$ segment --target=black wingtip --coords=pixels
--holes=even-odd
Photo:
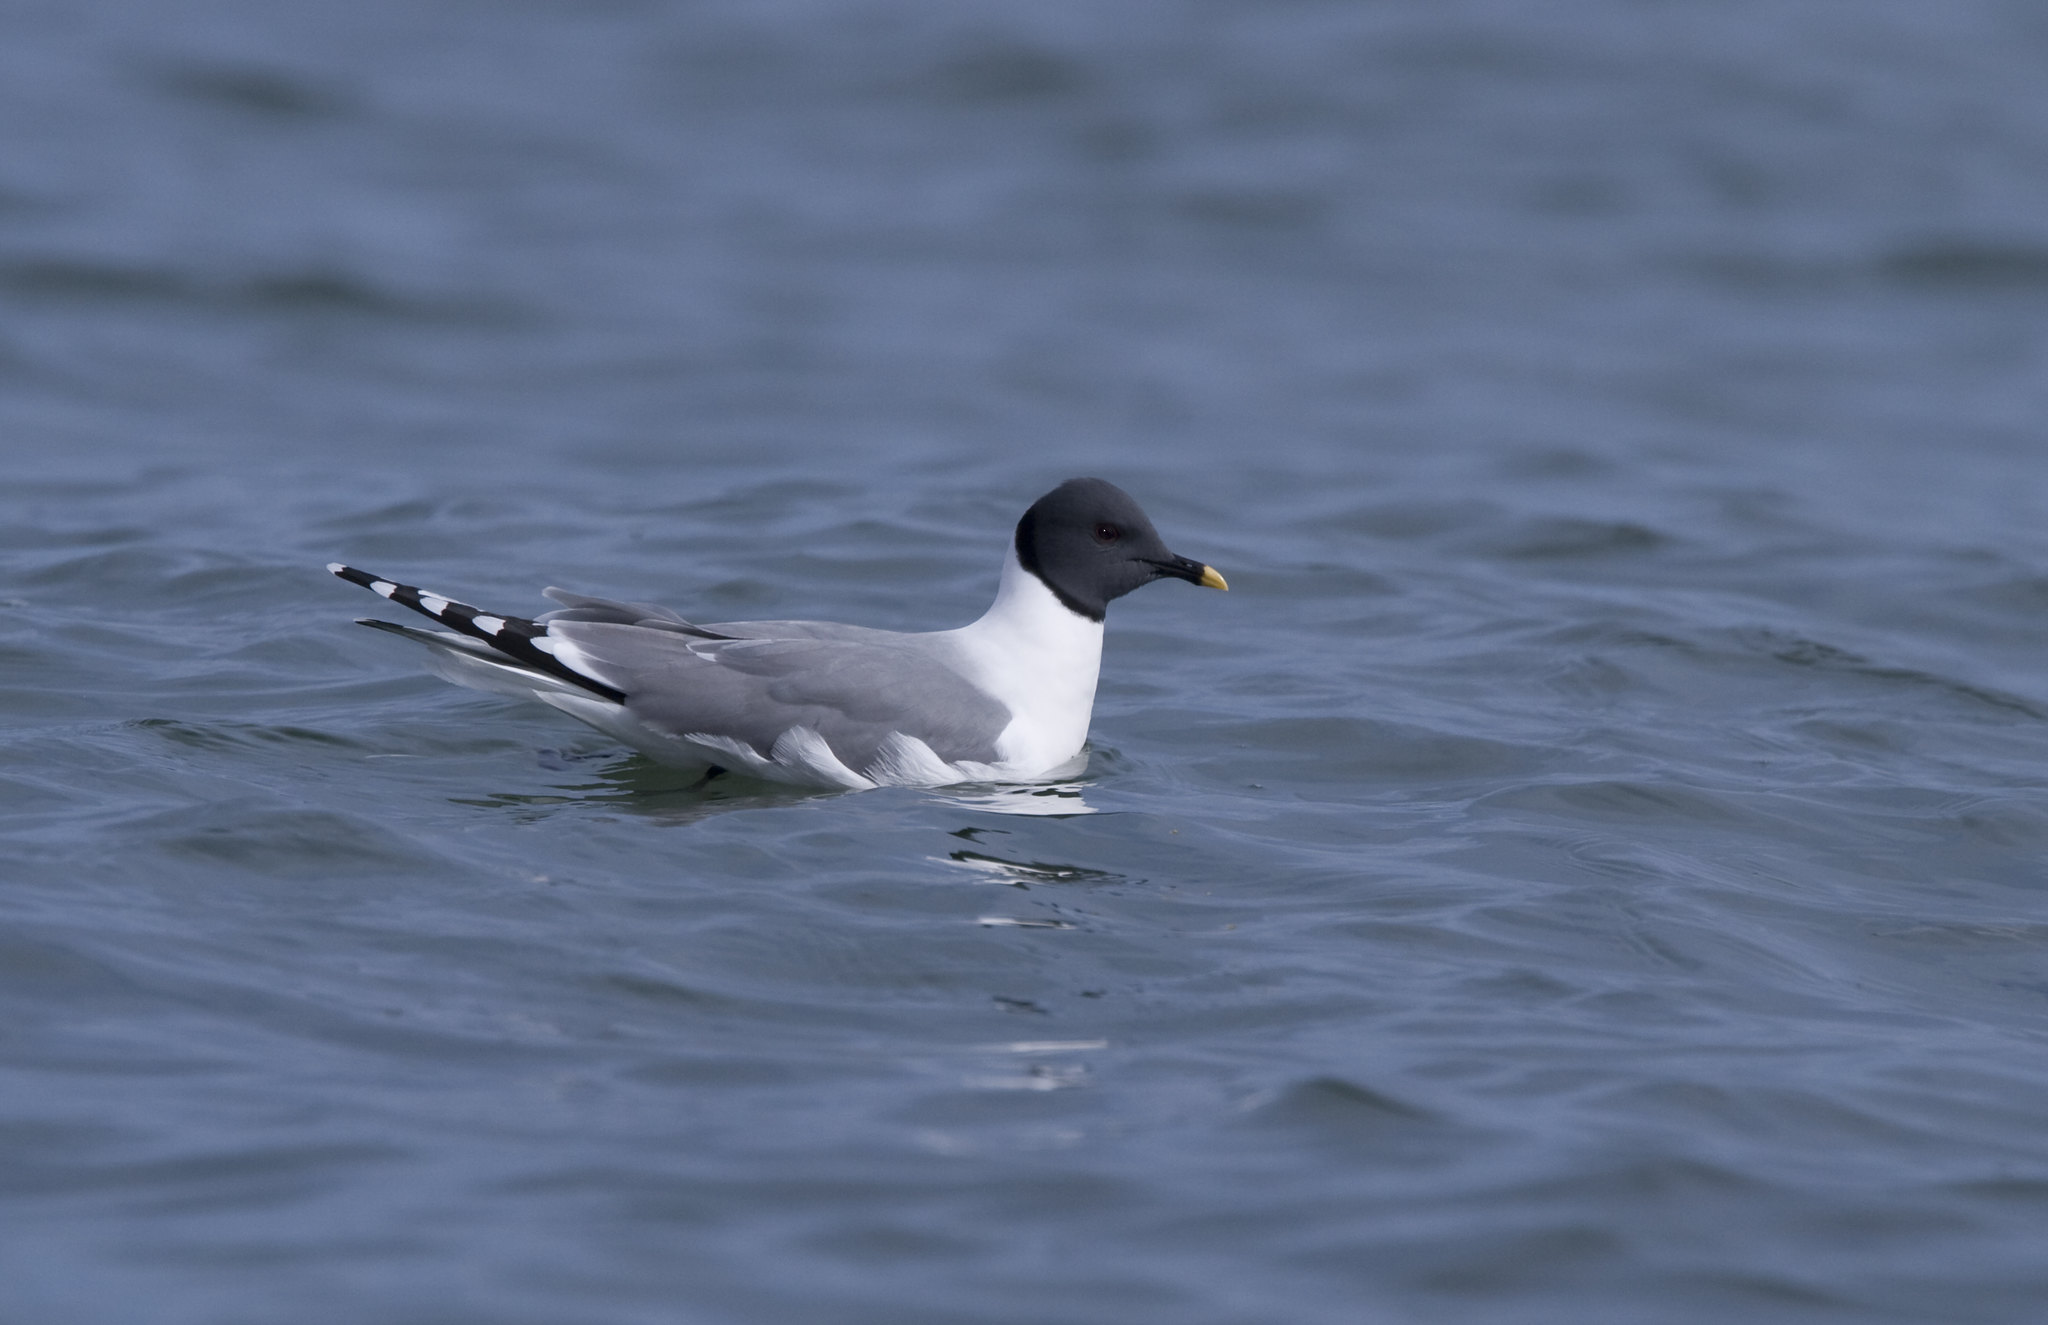
[[[529,619],[485,613],[472,606],[336,562],[326,567],[336,576],[366,588],[395,603],[421,613],[467,639],[477,641],[511,661],[540,674],[568,682],[615,703],[623,703],[625,693],[597,679],[573,670],[534,642],[546,636],[548,627]],[[437,642],[429,633],[377,619],[360,618],[358,624],[429,643]]]
[[[382,578],[371,573],[337,562],[327,564],[326,568],[328,572],[346,581],[367,588],[376,583],[383,582]]]

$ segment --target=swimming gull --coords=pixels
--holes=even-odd
[[[335,562],[330,572],[437,620],[447,630],[426,630],[366,618],[360,623],[424,643],[436,673],[464,686],[546,702],[668,765],[803,785],[864,789],[880,786],[1032,781],[1079,772],[1097,681],[1107,603],[1155,579],[1172,578],[1226,590],[1226,580],[1209,566],[1171,553],[1132,497],[1103,479],[1076,477],[1035,501],[1016,525],[994,603],[977,622],[950,631],[903,633],[826,622],[770,621],[697,625],[663,607],[582,596],[551,587],[543,592],[563,607],[530,620],[491,613]]]

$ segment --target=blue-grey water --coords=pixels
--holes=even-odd
[[[13,0],[0,26],[0,1321],[1002,1325],[2037,1321],[2048,1299],[2048,10],[2026,0],[1091,3]],[[432,680],[410,646],[349,624],[379,604],[320,570],[339,558],[511,613],[539,610],[542,584],[669,603],[701,619],[816,616],[927,630],[978,614],[1022,505],[1070,473],[1104,474],[1142,499],[1173,547],[1228,574],[1228,596],[1160,584],[1115,604],[1086,777],[1025,792],[807,794],[723,781],[701,790],[557,715]]]

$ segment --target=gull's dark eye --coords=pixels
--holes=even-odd
[[[1101,543],[1108,544],[1116,542],[1121,537],[1121,531],[1117,526],[1107,523],[1101,523],[1094,528],[1094,536]]]

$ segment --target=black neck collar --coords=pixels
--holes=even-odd
[[[1106,618],[1106,603],[1086,604],[1049,579],[1044,573],[1036,554],[1034,533],[1036,520],[1034,512],[1027,510],[1017,526],[1014,541],[1014,553],[1021,567],[1044,585],[1065,608],[1090,621],[1101,624]]]

